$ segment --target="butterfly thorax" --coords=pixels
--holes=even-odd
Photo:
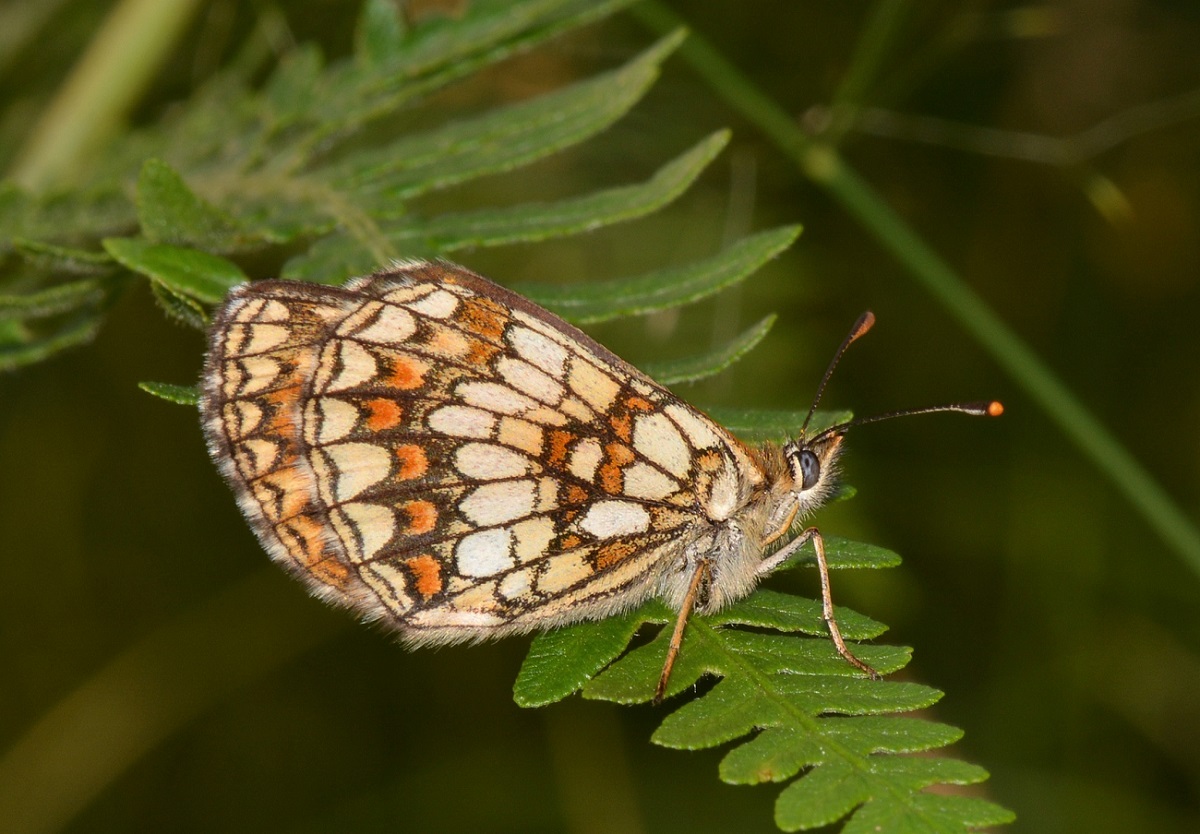
[[[697,603],[697,609],[704,613],[712,613],[752,592],[762,577],[762,564],[777,547],[785,543],[815,509],[827,500],[836,483],[836,462],[841,450],[841,435],[816,436],[812,442],[801,438],[782,445],[771,443],[748,450],[751,466],[742,471],[755,473],[753,480],[743,478],[736,491],[747,498],[727,517],[696,529],[681,550],[682,558],[661,577],[659,596],[676,607],[686,594],[690,577],[701,562],[708,562],[710,575]]]

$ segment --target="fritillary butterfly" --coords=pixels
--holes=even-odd
[[[810,540],[816,548],[826,621],[838,652],[865,672],[875,674],[846,648],[833,615],[821,536],[810,527],[780,547],[789,531],[829,496],[847,423],[780,445],[749,446],[568,323],[513,292],[452,263],[413,261],[334,287],[287,281],[249,283],[233,290],[215,317],[204,371],[202,413],[209,448],[266,551],[318,596],[390,625],[411,645],[468,641],[603,618],[658,596],[680,613],[657,694],[662,696],[691,611],[712,612],[750,593],[760,580]],[[999,414],[998,403],[928,409]],[[837,352],[870,327],[868,313]]]

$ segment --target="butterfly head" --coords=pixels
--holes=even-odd
[[[828,430],[810,438],[803,437],[787,442],[782,449],[792,482],[789,490],[794,497],[801,515],[821,504],[827,499],[835,487],[837,479],[837,462],[843,448],[844,431],[839,430]]]
[[[859,318],[835,353],[818,387],[815,397],[797,438],[785,444],[782,450],[791,480],[786,490],[788,494],[777,514],[789,513],[801,517],[827,500],[835,488],[837,480],[837,463],[843,448],[842,444],[847,431],[854,426],[915,414],[952,411],[982,416],[1000,416],[1004,408],[998,401],[959,403],[896,411],[840,422],[809,436],[808,428],[833,371],[848,347],[874,325],[875,317],[869,310]]]

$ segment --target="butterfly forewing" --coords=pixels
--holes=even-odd
[[[205,374],[204,422],[211,449],[268,551],[320,595],[394,624],[413,642],[470,639],[600,616],[638,603],[655,592],[664,573],[683,570],[681,555],[689,542],[745,505],[764,478],[751,454],[725,431],[582,333],[541,308],[459,266],[414,262],[334,288],[288,282],[261,282],[236,289],[215,320]]]

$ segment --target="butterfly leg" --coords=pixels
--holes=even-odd
[[[700,559],[697,564],[679,612],[670,641],[661,675],[654,694],[653,703],[656,705],[660,703],[665,695],[671,672],[679,654],[687,622],[701,592],[711,578],[711,567],[707,559]]]
[[[758,569],[760,575],[771,572],[788,559],[805,544],[812,541],[816,555],[820,578],[822,598],[822,615],[836,649],[845,660],[873,679],[878,679],[882,677],[876,670],[856,657],[847,646],[836,621],[830,588],[829,572],[822,537],[817,527],[809,527],[778,552],[761,564]]]

